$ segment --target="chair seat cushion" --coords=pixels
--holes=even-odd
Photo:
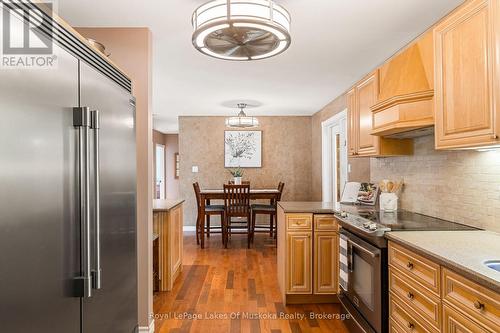
[[[205,211],[207,212],[224,211],[224,205],[206,205],[205,207]]]
[[[251,206],[252,210],[270,211],[275,211],[276,209],[277,208],[273,205],[259,204],[254,204]]]

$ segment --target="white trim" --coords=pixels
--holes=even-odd
[[[196,227],[194,226],[183,226],[183,231],[193,232],[196,231]]]
[[[330,128],[339,125],[341,119],[347,119],[347,108],[336,114],[330,118],[326,120],[321,123],[322,131],[322,202],[334,202],[332,185],[332,174],[330,169],[330,165],[332,158],[331,152],[332,154],[331,144],[332,140],[330,136]],[[346,136],[346,143],[347,141],[347,134]]]
[[[154,333],[155,329],[154,320],[153,318],[149,324],[149,327],[139,326],[138,328],[138,332],[141,333]]]

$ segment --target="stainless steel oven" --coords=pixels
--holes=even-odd
[[[351,233],[345,230],[341,230],[341,237],[344,241],[345,249],[341,249],[346,258],[346,265],[340,265],[347,279],[341,288],[341,293],[340,298],[345,312],[349,314],[351,319],[348,323],[352,332],[381,333],[387,332],[387,252],[386,248],[380,248],[373,245]]]

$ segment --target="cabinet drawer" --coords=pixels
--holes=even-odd
[[[496,332],[500,332],[500,295],[469,280],[443,267],[443,300],[453,305],[461,311],[491,328]]]
[[[486,328],[472,320],[468,318],[448,305],[443,305],[443,333],[494,333],[499,331],[490,330]]]
[[[396,295],[409,307],[416,312],[423,318],[433,325],[435,329],[439,330],[441,323],[441,303],[440,298],[435,295],[416,283],[403,273],[393,268],[389,268],[389,283],[390,291]]]
[[[422,285],[432,291],[435,295],[440,296],[440,266],[437,264],[421,256],[411,252],[411,251],[397,244],[390,242],[389,245],[389,264],[394,267],[404,272],[409,276]]]
[[[401,304],[391,293],[390,298],[390,302],[389,309],[390,319],[395,323],[391,324],[400,329],[395,331],[398,332],[402,330],[404,332],[419,333],[435,333],[440,332],[433,328],[428,324],[420,319],[406,306]]]
[[[287,214],[286,217],[286,222],[287,230],[312,230],[312,224],[313,214]]]
[[[332,215],[314,215],[314,230],[323,231],[338,231],[338,224],[336,218]]]

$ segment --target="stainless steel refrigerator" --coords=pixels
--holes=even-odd
[[[45,32],[54,39],[53,51],[57,56],[57,66],[49,69],[0,69],[0,332],[103,333],[133,332],[137,330],[136,195],[135,103],[131,93],[131,83],[128,78],[98,55],[62,26],[56,24]],[[34,5],[26,2],[16,5],[23,9]]]

